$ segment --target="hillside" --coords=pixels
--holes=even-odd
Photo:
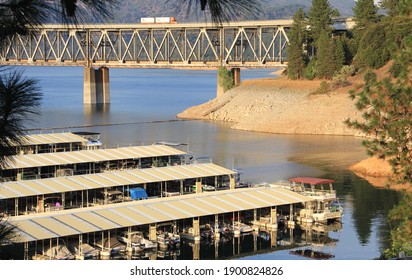
[[[200,7],[194,3],[188,13],[188,3],[197,1],[159,0],[161,1],[139,0],[125,0],[118,6],[114,14],[114,22],[125,23],[131,23],[140,22],[140,17],[159,16],[173,16],[180,22],[188,22],[205,21],[205,17],[203,13],[200,12]],[[295,12],[301,7],[302,7],[304,11],[308,11],[311,4],[312,0],[267,0],[262,2],[262,13],[254,13],[254,16],[239,18],[236,20],[256,20],[271,19],[292,18]],[[354,5],[354,1],[331,0],[330,3],[333,8],[337,8],[343,16],[352,15],[352,8]]]

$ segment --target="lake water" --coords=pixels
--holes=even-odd
[[[386,247],[388,238],[387,213],[398,200],[398,194],[392,191],[375,188],[346,169],[349,165],[366,157],[360,138],[356,137],[281,135],[230,130],[230,124],[205,121],[182,121],[175,118],[176,114],[191,106],[200,104],[214,98],[216,94],[216,71],[200,71],[157,69],[110,69],[111,104],[102,106],[90,105],[83,105],[83,69],[74,67],[25,67],[25,75],[38,79],[44,94],[40,117],[26,126],[31,129],[78,130],[96,131],[101,133],[101,140],[108,146],[139,144],[150,144],[161,140],[188,143],[189,149],[198,156],[208,156],[217,164],[230,168],[243,168],[242,179],[252,182],[271,182],[297,176],[318,176],[337,180],[335,185],[340,202],[344,208],[344,215],[341,229],[329,232],[328,236],[333,242],[302,247],[334,255],[334,259],[365,260],[377,258]],[[287,247],[271,248],[265,239],[251,235],[238,240],[233,239],[217,248],[209,244],[202,244],[200,248],[200,259],[224,258],[269,259],[302,259],[302,257],[290,254],[291,248]],[[271,73],[274,69],[268,70],[241,70],[241,80],[263,77],[271,77]],[[192,245],[184,245],[177,259],[193,259]]]

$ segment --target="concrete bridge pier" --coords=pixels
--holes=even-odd
[[[110,93],[109,72],[109,68],[106,67],[102,67],[98,69],[94,69],[93,67],[84,67],[84,104],[106,104],[110,103]]]
[[[240,68],[232,68],[231,71],[232,73],[234,86],[239,85],[241,81],[240,76]]]

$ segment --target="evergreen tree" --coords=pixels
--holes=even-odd
[[[386,41],[386,34],[385,27],[380,24],[376,24],[365,30],[363,35],[359,43],[358,50],[356,55],[354,59],[355,64],[358,68],[363,69],[370,68],[377,69],[385,65],[390,58],[390,54],[385,43]]]
[[[378,81],[375,74],[370,71],[365,74],[365,84],[362,91],[358,92],[351,92],[351,96],[359,98],[356,104],[360,110],[365,110],[363,117],[365,121],[352,121],[348,120],[347,124],[360,130],[364,133],[374,137],[363,142],[369,154],[377,156],[381,158],[388,158],[397,180],[401,182],[412,182],[412,111],[411,107],[412,101],[412,35],[404,39],[404,43],[405,48],[396,57],[391,69],[391,75],[383,80]]]
[[[388,15],[392,16],[401,15],[408,16],[412,14],[412,0],[382,0],[381,3],[382,8],[384,8],[388,13]]]
[[[327,31],[323,31],[320,35],[319,39],[317,41],[317,59],[315,69],[316,67],[316,76],[320,78],[324,78],[331,79],[333,76],[336,70],[335,49],[333,41]]]
[[[354,30],[355,39],[360,40],[363,35],[365,29],[369,28],[373,24],[377,22],[378,18],[378,8],[374,4],[374,0],[357,0],[355,5],[353,9],[354,15],[354,19],[356,23]]]
[[[334,45],[335,69],[335,71],[339,71],[343,66],[344,65],[346,60],[346,56],[343,44],[341,37],[334,37],[333,41]]]
[[[345,33],[340,36],[339,39],[342,43],[345,55],[345,58],[344,65],[348,65],[352,64],[353,58],[356,55],[357,49],[358,44],[356,43],[354,38],[351,35],[353,34],[349,33]]]
[[[331,15],[332,11],[328,0],[312,0],[312,5],[309,11],[308,18],[309,16],[310,34],[316,45],[316,42],[319,38],[322,32],[326,31],[330,32],[332,30],[331,25]]]
[[[389,216],[391,231],[390,229],[391,246],[385,252],[385,258],[395,258],[399,256],[400,252],[402,252],[407,256],[412,256],[412,193],[404,193],[402,198],[399,204],[397,205],[390,211]]]
[[[304,45],[306,38],[306,24],[305,15],[302,9],[300,7],[294,16],[294,21],[292,25],[289,37],[288,62],[288,77],[292,79],[301,79],[304,73],[305,63]]]
[[[334,8],[331,13],[331,16],[334,17],[340,17],[341,15],[338,9],[336,8]]]

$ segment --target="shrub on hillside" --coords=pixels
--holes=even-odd
[[[350,82],[348,81],[348,77],[353,76],[356,72],[356,67],[353,65],[345,65],[336,73],[335,73],[332,79],[332,83],[333,87],[342,87],[350,85]]]
[[[224,67],[220,67],[218,70],[219,81],[219,85],[222,86],[225,91],[230,90],[233,86],[234,84],[233,79],[233,75],[231,71]]]
[[[323,81],[320,83],[320,87],[310,94],[316,95],[319,94],[328,94],[330,92],[331,88],[330,84],[325,81]]]
[[[304,71],[304,75],[308,80],[312,80],[314,79],[316,75],[316,71],[315,67],[316,63],[316,59],[312,58],[308,64],[305,68]]]

